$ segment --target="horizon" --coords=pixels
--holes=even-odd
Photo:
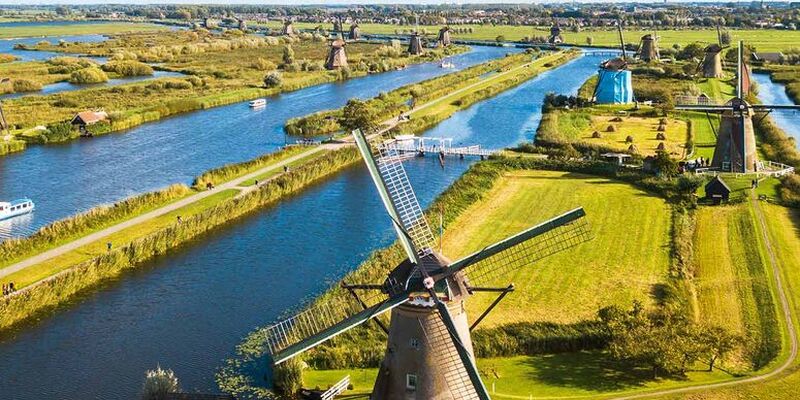
[[[167,0],[159,1],[137,0],[116,0],[112,2],[103,2],[99,0],[79,0],[75,1],[63,0],[35,1],[15,0],[11,1],[0,2],[0,6],[23,6],[74,5],[78,6],[93,5],[225,5],[235,6],[239,5],[302,6],[307,5],[314,6],[335,5],[339,6],[346,5],[441,5],[457,6],[467,4],[507,5],[522,4],[532,4],[553,5],[562,3],[566,5],[578,3],[585,4],[671,4],[679,3],[686,4],[700,3],[713,4],[725,4],[729,3],[746,4],[756,3],[760,1],[736,0],[729,1],[711,0],[671,0],[667,1],[659,0],[636,1],[630,0],[577,0],[565,2],[555,1],[530,0],[526,1],[470,0],[445,1],[437,0],[398,1],[384,0],[303,0],[299,1],[293,0],[280,1],[238,0],[234,1],[214,0],[193,1],[189,0]],[[794,0],[774,0],[762,2],[766,4],[798,2]]]

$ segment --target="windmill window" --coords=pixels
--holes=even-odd
[[[417,386],[417,375],[415,374],[407,374],[406,377],[406,388],[409,390],[416,390]]]
[[[420,343],[419,339],[415,338],[411,338],[410,343],[410,347],[417,350],[420,348]]]

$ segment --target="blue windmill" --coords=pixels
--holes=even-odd
[[[627,58],[622,31],[621,24],[619,21],[617,26],[622,54],[622,57],[615,58],[602,62],[598,71],[598,81],[592,97],[597,104],[625,104],[633,102],[634,98],[631,73],[628,69]]]

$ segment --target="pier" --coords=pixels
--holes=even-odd
[[[453,138],[423,137],[419,137],[411,135],[398,135],[394,139],[390,139],[386,146],[402,154],[417,154],[422,155],[429,153],[448,155],[453,155],[461,157],[468,156],[478,156],[482,159],[499,152],[501,150],[484,149],[480,145],[458,146],[452,146]]]

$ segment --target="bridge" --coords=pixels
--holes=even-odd
[[[412,135],[398,135],[393,139],[389,139],[386,144],[387,147],[402,154],[417,154],[422,155],[429,153],[456,156],[463,158],[465,156],[477,156],[483,159],[491,155],[499,152],[499,150],[483,149],[480,145],[456,146],[452,146],[453,138],[419,137]]]

